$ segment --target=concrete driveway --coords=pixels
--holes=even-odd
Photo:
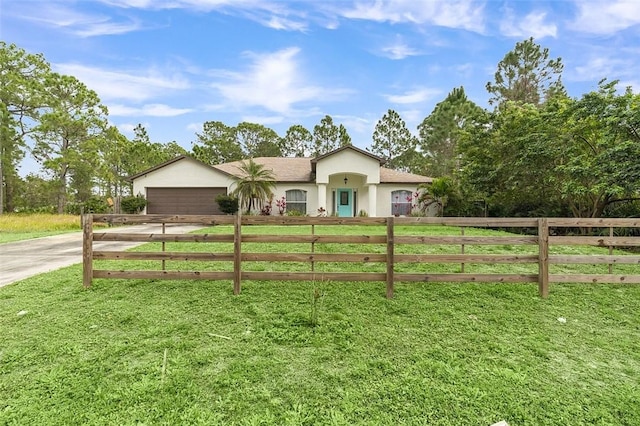
[[[43,273],[51,271],[67,266],[82,262],[82,232],[75,232],[66,234],[8,243],[0,244],[0,287]],[[100,228],[93,230],[97,232],[158,233],[162,233],[162,224],[144,224],[131,226],[104,229]],[[103,242],[97,241],[93,243],[94,250],[110,250],[114,251],[123,250],[144,244],[136,242]],[[166,233],[176,234],[185,233],[202,228],[201,225],[166,225]]]

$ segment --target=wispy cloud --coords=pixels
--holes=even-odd
[[[510,37],[526,38],[531,37],[539,39],[549,36],[556,38],[557,34],[557,25],[554,23],[546,23],[547,12],[532,12],[524,17],[515,16],[512,10],[508,10],[500,24],[500,30],[503,35]]]
[[[367,20],[380,22],[426,24],[430,24],[444,27],[465,29],[470,31],[479,32],[484,32],[484,3],[471,0],[431,1],[401,0],[378,0],[374,2],[357,0],[353,7],[340,9],[336,12],[345,18]]]
[[[214,76],[218,77],[212,85],[226,99],[226,103],[238,108],[251,107],[259,107],[281,114],[290,114],[297,104],[309,101],[318,102],[342,95],[344,91],[322,87],[309,82],[297,60],[300,48],[292,47],[271,53],[265,54],[247,53],[253,61],[245,71],[214,71]]]
[[[425,88],[419,88],[414,90],[408,91],[403,94],[397,95],[383,95],[387,100],[395,104],[410,104],[421,103],[432,99],[436,96],[440,95],[443,92],[439,89]]]
[[[401,40],[397,40],[394,44],[383,47],[381,50],[382,55],[391,59],[396,60],[400,60],[410,56],[416,56],[420,54],[419,51],[409,46]]]
[[[281,17],[276,16],[272,16],[262,24],[268,27],[277,30],[302,31],[306,31],[308,27],[307,23],[292,20]]]
[[[578,10],[578,15],[574,22],[571,24],[571,28],[577,31],[595,34],[612,34],[636,25],[640,24],[640,3],[636,0],[611,0],[607,1],[594,2],[574,1]]]
[[[621,83],[620,87],[628,85],[637,79],[637,70],[640,65],[637,57],[629,53],[629,49],[624,49],[611,51],[607,49],[598,49],[591,52],[583,64],[570,69],[566,71],[568,81],[592,82],[594,89],[597,82],[604,78],[610,80],[619,80],[626,83]],[[636,90],[640,87],[634,86]]]
[[[153,69],[143,70],[117,71],[109,70],[72,63],[53,65],[54,70],[63,74],[75,76],[98,94],[102,101],[109,100],[123,100],[139,102],[158,97],[169,91],[177,91],[189,89],[190,85],[188,81],[178,74],[170,75]]]
[[[207,12],[216,11],[233,15],[239,15],[272,29],[288,31],[298,31],[305,32],[308,28],[308,23],[304,14],[298,12],[284,3],[261,0],[99,0],[103,3],[115,7],[157,10],[176,9],[185,9],[200,12]]]
[[[176,108],[163,104],[146,104],[140,107],[133,107],[116,104],[109,106],[109,113],[113,116],[142,116],[165,117],[173,117],[186,114],[193,111],[193,109],[180,108]]]
[[[142,25],[136,19],[128,18],[123,18],[118,21],[114,17],[96,13],[85,13],[62,4],[58,3],[49,3],[39,2],[34,8],[32,4],[28,9],[17,8],[11,11],[14,18],[36,22],[45,26],[60,29],[80,37],[88,37],[123,34],[141,29]]]

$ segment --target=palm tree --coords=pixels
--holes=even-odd
[[[238,168],[240,171],[240,176],[234,178],[236,186],[233,193],[239,200],[241,208],[246,207],[249,214],[254,207],[262,207],[263,203],[273,195],[273,189],[275,189],[275,176],[271,170],[265,169],[263,165],[256,163],[252,158],[247,161],[243,161]]]

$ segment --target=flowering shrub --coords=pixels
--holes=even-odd
[[[276,206],[278,207],[279,213],[281,216],[285,214],[287,202],[286,204],[286,199],[284,196],[280,198],[282,199],[276,200]]]

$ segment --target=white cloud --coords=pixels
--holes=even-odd
[[[399,41],[394,44],[384,47],[381,49],[383,56],[387,57],[394,60],[398,60],[406,58],[406,57],[419,55],[421,53],[419,51],[410,47],[403,42]]]
[[[217,11],[230,14],[240,15],[272,29],[290,31],[298,31],[305,32],[309,25],[303,20],[304,14],[297,13],[294,9],[288,8],[286,4],[261,0],[100,0],[106,4],[117,7],[158,10],[169,9],[188,9],[201,12]],[[300,19],[291,19],[292,16]]]
[[[163,95],[168,90],[172,91],[188,89],[190,85],[188,81],[179,75],[164,75],[154,69],[128,72],[107,70],[73,63],[54,64],[55,71],[65,74],[74,76],[84,83],[87,87],[97,92],[103,102],[109,100],[126,100],[139,102]]]
[[[268,27],[277,30],[302,31],[306,31],[308,27],[306,23],[300,22],[295,21],[281,17],[276,16],[272,16],[262,24]]]
[[[468,0],[430,1],[402,0],[378,0],[374,2],[357,0],[353,8],[336,11],[344,18],[368,20],[380,22],[401,23],[428,24],[452,28],[459,28],[482,33],[484,29],[484,2]]]
[[[577,66],[567,73],[567,79],[571,81],[581,81],[592,82],[595,88],[596,83],[605,77],[610,81],[615,80],[626,81],[632,81],[637,79],[637,73],[638,65],[635,57],[627,55],[623,52],[617,52],[620,56],[616,57],[611,55],[611,53],[607,51],[596,52],[595,50],[592,55],[583,65]],[[621,84],[618,87],[625,87],[627,83]]]
[[[597,34],[612,34],[630,27],[636,25],[640,24],[640,3],[636,0],[607,0],[603,1],[591,1],[587,2],[581,1],[574,1],[579,12],[577,18],[570,26],[575,30],[581,32]]]
[[[203,123],[201,122],[197,123],[190,123],[186,126],[186,130],[196,133],[199,133],[203,131]]]
[[[62,29],[80,37],[89,37],[122,34],[138,30],[143,27],[138,21],[131,19],[126,19],[121,22],[114,21],[112,16],[84,13],[77,10],[71,9],[60,4],[40,2],[35,7],[31,4],[28,10],[21,11],[16,9],[13,14],[16,18],[40,23],[46,26]]]
[[[133,107],[122,105],[116,105],[109,105],[109,112],[111,116],[144,116],[167,117],[172,117],[186,114],[193,111],[192,109],[184,109],[174,108],[164,104],[147,104],[140,107]]]
[[[531,12],[523,18],[515,16],[512,11],[508,10],[505,17],[500,24],[500,30],[503,35],[510,37],[527,38],[532,37],[536,39],[540,39],[548,36],[557,37],[557,26],[553,23],[544,23],[547,16],[546,12]]]
[[[118,129],[123,133],[129,135],[133,133],[133,129],[137,128],[136,127],[134,124],[128,123],[123,123],[118,125]]]
[[[372,131],[373,122],[369,119],[357,116],[345,115],[334,115],[334,123],[339,125],[340,124],[344,125],[348,132],[352,137],[351,133],[367,133],[370,135]]]
[[[385,95],[385,98],[390,102],[397,104],[408,104],[421,103],[429,100],[442,93],[443,92],[439,89],[426,88],[416,89],[417,90],[408,91],[403,94],[399,95]]]
[[[265,54],[248,54],[254,61],[245,72],[214,71],[220,78],[211,85],[227,100],[227,103],[243,109],[248,106],[257,106],[281,114],[290,114],[296,104],[309,101],[317,102],[339,96],[343,91],[325,88],[309,83],[303,73],[297,60],[297,56],[300,52],[300,48],[288,48],[273,53]]]

